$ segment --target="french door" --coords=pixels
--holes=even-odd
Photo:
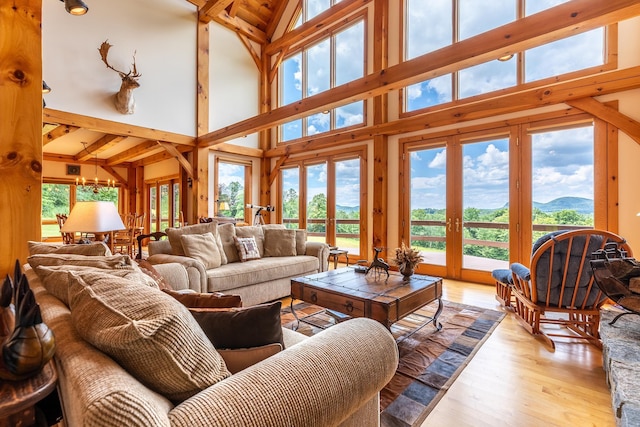
[[[357,258],[365,251],[367,226],[363,223],[366,187],[364,152],[356,152],[298,161],[285,164],[281,169],[279,191],[281,204],[278,210],[279,220],[289,228],[303,228],[307,230],[308,240],[325,242],[333,246],[337,246],[348,251],[350,257]]]
[[[148,221],[147,225],[149,232],[162,231],[170,227],[179,227],[181,222],[180,203],[180,186],[177,178],[150,183],[146,185]]]
[[[421,271],[443,276],[468,280],[477,280],[477,275],[498,268],[507,268],[509,261],[509,152],[510,138],[508,132],[488,135],[466,135],[464,139],[457,136],[405,146],[404,170],[408,171],[401,194],[408,194],[404,201],[403,224],[401,235],[404,242],[420,249],[424,259]]]

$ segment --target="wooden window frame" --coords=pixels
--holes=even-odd
[[[252,224],[253,220],[252,209],[246,207],[247,205],[252,203],[252,163],[249,161],[244,161],[222,156],[216,156],[214,163],[213,188],[213,199],[215,204],[219,197],[218,183],[219,163],[224,163],[236,165],[244,167],[244,200],[243,205],[245,206],[243,220],[246,224]],[[218,210],[215,206],[213,211],[217,214]]]

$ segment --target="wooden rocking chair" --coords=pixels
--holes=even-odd
[[[603,248],[607,242],[616,242],[631,255],[631,251],[623,238],[615,234],[600,230],[585,229],[560,233],[550,233],[539,240],[543,241],[535,251],[532,256],[530,269],[518,262],[511,265],[513,284],[511,288],[512,306],[518,321],[533,335],[542,339],[554,351],[556,346],[550,337],[582,338],[601,348],[598,331],[600,314],[600,307],[606,298],[595,283],[589,263],[592,253]],[[541,330],[541,324],[551,324],[563,326],[571,331],[555,333]]]

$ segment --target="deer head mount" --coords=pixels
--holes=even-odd
[[[137,80],[141,75],[137,72],[135,60],[135,52],[133,56],[133,69],[126,73],[116,69],[109,64],[107,58],[109,50],[112,46],[106,41],[104,41],[98,50],[99,50],[102,60],[106,65],[110,69],[117,72],[122,80],[122,83],[119,91],[115,95],[115,106],[118,111],[123,114],[134,114],[135,100],[133,96],[133,90],[139,87],[140,85]]]

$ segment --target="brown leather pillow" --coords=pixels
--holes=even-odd
[[[253,306],[245,308],[224,310],[193,308],[189,309],[193,316],[216,348],[233,349],[258,347],[274,343],[280,343],[284,349],[284,343],[280,318],[281,302],[277,301],[272,303]]]
[[[172,286],[168,283],[166,281],[162,275],[157,271],[149,261],[140,259],[137,259],[136,261],[141,271],[146,274],[150,277],[155,280],[161,290],[168,289],[172,289]]]
[[[169,289],[162,289],[162,290],[176,299],[188,308],[237,308],[242,307],[241,297],[238,295],[228,295],[220,293],[197,293],[195,292],[183,293]]]

